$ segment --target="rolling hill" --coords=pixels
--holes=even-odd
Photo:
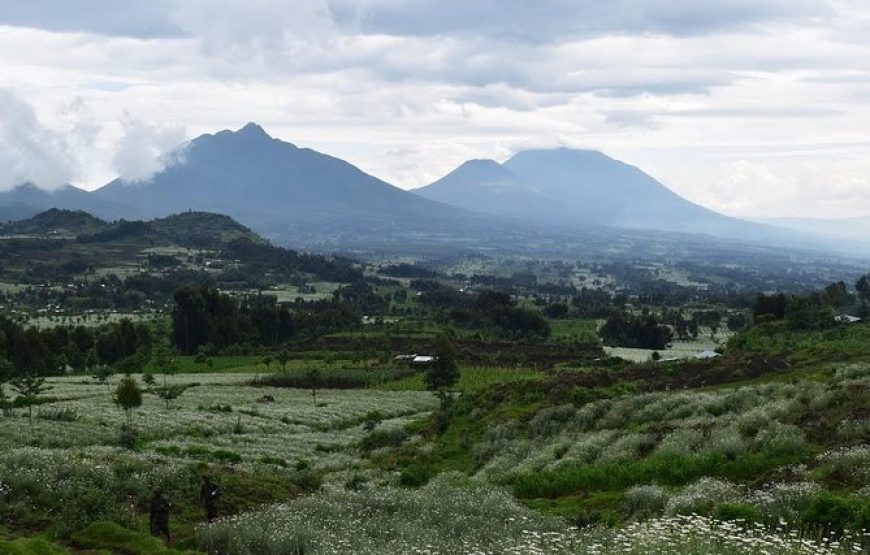
[[[110,224],[83,211],[78,211],[53,208],[37,214],[29,218],[0,225],[0,235],[16,235],[65,236],[74,237],[96,233],[103,231],[110,227]]]

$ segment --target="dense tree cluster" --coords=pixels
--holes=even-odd
[[[870,302],[870,278],[865,275],[856,282],[854,295],[843,281],[831,283],[822,290],[803,295],[781,293],[770,295],[761,294],[757,297],[753,312],[756,322],[762,323],[768,321],[785,321],[792,329],[809,330],[825,329],[836,324],[835,317],[837,313],[853,312],[862,317],[868,316],[868,302]]]
[[[151,333],[146,325],[133,323],[127,320],[99,327],[56,327],[45,329],[23,326],[0,315],[0,359],[9,359],[16,375],[32,374],[39,375],[49,375],[63,373],[68,367],[79,372],[99,363],[121,365],[126,360],[149,350],[151,341]]]
[[[614,311],[599,330],[599,335],[605,345],[632,348],[659,349],[665,349],[672,338],[672,331],[668,326],[664,325],[653,314],[636,315],[623,311]]]
[[[345,283],[350,283],[362,280],[362,272],[353,266],[349,260],[344,259],[305,254],[245,238],[239,238],[225,244],[220,257],[227,260],[241,260],[245,262],[251,272],[259,274],[273,272],[286,276],[297,274],[301,272],[313,274],[319,276],[324,280]]]
[[[541,313],[535,310],[518,306],[512,298],[506,293],[488,290],[476,295],[464,293],[445,286],[436,286],[424,291],[420,298],[422,304],[440,310],[440,317],[455,325],[463,327],[488,331],[496,336],[512,339],[543,339],[548,337],[551,331],[548,323]]]
[[[387,276],[403,278],[428,279],[432,279],[438,276],[437,272],[428,269],[415,264],[401,263],[397,264],[384,266],[380,268],[379,273]]]
[[[196,354],[201,347],[208,347],[219,350],[243,344],[256,345],[275,345],[299,335],[316,335],[355,328],[360,324],[361,315],[353,304],[334,301],[325,301],[279,305],[275,302],[275,298],[267,295],[248,297],[240,303],[232,297],[213,288],[197,286],[179,288],[174,295],[176,305],[172,317],[173,322],[172,337],[173,344],[184,354]]]

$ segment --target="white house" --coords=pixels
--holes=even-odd
[[[862,321],[862,318],[851,315],[844,314],[842,315],[835,316],[835,320],[840,323],[851,324],[856,323]]]

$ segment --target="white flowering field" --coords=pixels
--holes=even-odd
[[[364,390],[323,390],[317,392],[316,403],[308,390],[254,387],[246,385],[251,376],[227,374],[172,375],[167,383],[191,386],[167,407],[159,397],[145,393],[143,406],[133,411],[132,422],[140,438],[141,451],[177,458],[246,464],[264,463],[292,465],[303,459],[318,468],[336,469],[355,464],[358,456],[355,446],[364,435],[363,423],[370,418],[376,419],[378,429],[396,428],[427,414],[437,405],[431,393]],[[75,448],[104,445],[116,446],[124,414],[113,402],[113,388],[83,377],[50,379],[47,383],[53,388],[45,394],[59,400],[34,408],[34,425],[31,431],[25,410],[19,410],[0,427],[0,444],[8,450],[26,446]],[[265,396],[275,401],[260,402]]]
[[[168,384],[188,386],[182,395],[168,404],[149,392],[130,418],[136,431],[135,450],[120,447],[124,412],[113,403],[116,376],[106,386],[89,377],[50,378],[47,402],[35,407],[32,429],[25,409],[15,409],[0,425],[0,512],[34,528],[51,517],[56,535],[65,538],[95,522],[112,521],[131,529],[143,529],[150,491],[159,485],[186,508],[172,518],[186,535],[184,545],[213,553],[230,554],[540,554],[838,555],[866,553],[870,544],[864,530],[821,530],[803,526],[809,512],[846,510],[825,497],[833,487],[852,509],[870,497],[870,428],[862,417],[840,418],[829,432],[831,448],[818,449],[818,433],[801,426],[804,413],[836,418],[846,406],[861,406],[870,378],[870,365],[851,365],[831,373],[830,380],[764,383],[717,389],[624,394],[582,403],[555,403],[511,412],[494,422],[473,397],[455,416],[463,427],[442,436],[414,432],[417,423],[437,409],[437,400],[430,392],[366,389],[317,391],[316,401],[309,390],[251,386],[249,374],[183,374],[168,377]],[[203,471],[219,472],[235,509],[217,522],[204,526],[196,509],[197,481]],[[403,457],[421,461],[462,448],[472,466],[452,473],[446,461],[420,488],[407,487],[399,463]],[[715,466],[681,476],[663,467],[643,466],[657,459],[691,465],[710,460],[722,465],[757,464],[763,481],[718,474]],[[559,507],[589,498],[603,508],[596,524],[569,517]],[[761,458],[770,456],[785,457],[773,467]]]
[[[203,528],[200,533],[202,545],[211,552],[247,555],[296,553],[327,554],[386,554],[390,553],[495,555],[499,554],[676,555],[839,555],[864,552],[863,538],[847,535],[836,540],[814,540],[781,530],[769,530],[762,526],[749,526],[739,522],[722,522],[696,515],[666,517],[632,524],[620,530],[593,527],[580,530],[568,526],[560,519],[543,516],[520,505],[506,492],[495,488],[469,485],[465,479],[443,474],[418,490],[387,488],[357,492],[334,489],[291,503],[273,506],[265,510],[237,516]]]

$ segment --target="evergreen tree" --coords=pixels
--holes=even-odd
[[[141,406],[143,401],[141,390],[136,380],[131,376],[127,375],[121,381],[117,387],[115,393],[115,404],[119,406],[125,413],[128,427],[131,425],[132,411]]]
[[[446,338],[442,337],[437,340],[435,355],[435,360],[426,371],[424,377],[424,381],[428,389],[436,393],[441,401],[443,407],[449,402],[449,388],[453,386],[458,382],[460,375],[459,367],[455,359],[455,353],[453,347]]]
[[[18,395],[17,403],[28,408],[28,414],[30,427],[32,434],[33,422],[33,406],[39,403],[41,395],[52,388],[45,385],[45,378],[28,372],[28,374],[14,378],[10,382],[12,388]]]

